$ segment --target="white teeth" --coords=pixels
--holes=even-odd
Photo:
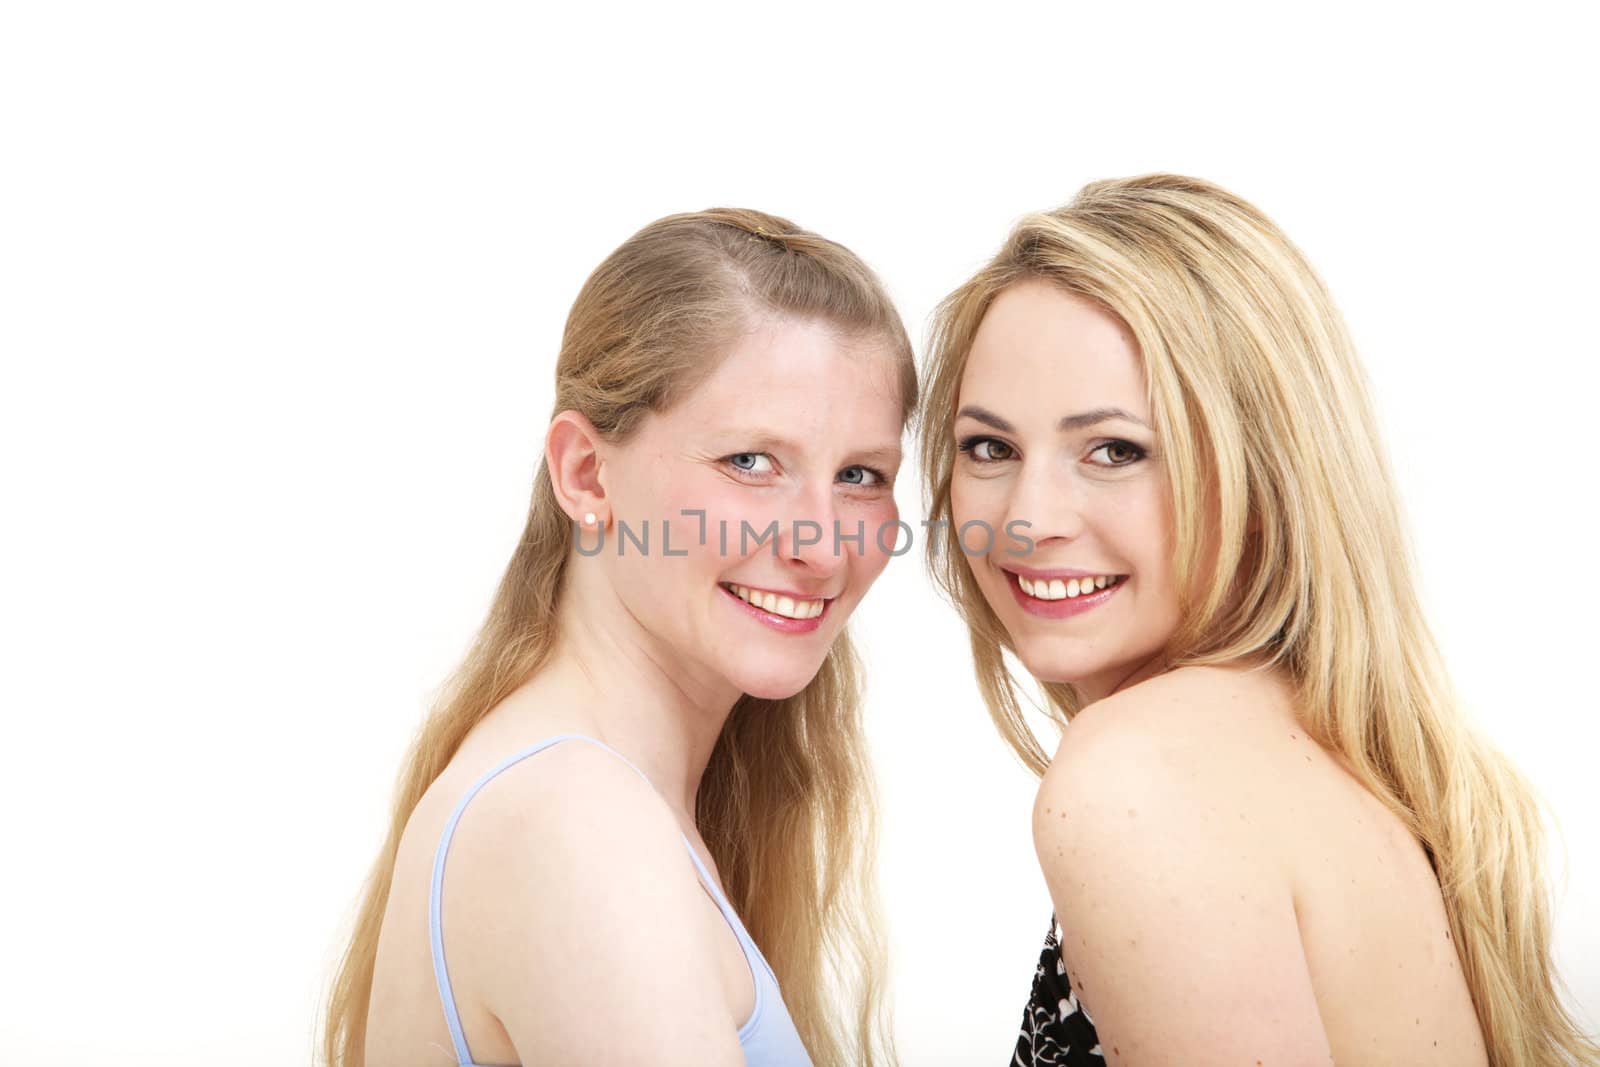
[[[1046,600],[1058,600],[1077,597],[1099,589],[1103,589],[1116,581],[1115,576],[1102,576],[1066,579],[1034,580],[1018,575],[1018,582],[1024,593],[1037,599]]]
[[[823,612],[825,604],[824,600],[796,600],[787,596],[752,589],[731,583],[729,587],[741,599],[768,612],[792,619],[803,620],[819,617]]]

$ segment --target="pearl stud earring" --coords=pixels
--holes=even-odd
[[[592,512],[587,512],[584,517],[584,521],[586,525],[594,525],[596,521],[596,515]]]

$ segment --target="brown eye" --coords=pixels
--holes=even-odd
[[[982,463],[1000,462],[1014,457],[1015,451],[1012,447],[999,440],[989,437],[972,437],[958,443],[958,450],[970,456],[975,462]]]
[[[1143,458],[1146,454],[1144,449],[1137,445],[1123,440],[1112,440],[1098,445],[1090,454],[1104,453],[1105,461],[1102,465],[1117,467],[1130,465]]]

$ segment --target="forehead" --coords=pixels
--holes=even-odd
[[[1008,287],[991,303],[975,336],[962,379],[961,399],[982,402],[977,394],[1032,400],[1051,409],[1053,419],[1069,413],[1066,408],[1115,404],[1143,417],[1148,415],[1144,372],[1135,339],[1122,321],[1093,301],[1042,280],[1031,279]]]
[[[882,339],[849,335],[822,321],[762,317],[735,340],[721,362],[685,399],[666,414],[671,422],[703,428],[734,423],[778,431],[791,427],[858,437],[865,435],[899,437],[902,405],[896,356]]]

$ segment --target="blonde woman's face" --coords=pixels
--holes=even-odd
[[[792,695],[811,681],[849,616],[891,557],[898,514],[892,488],[901,460],[901,404],[894,356],[881,342],[846,338],[820,322],[769,318],[759,322],[695,391],[671,409],[649,418],[610,464],[608,492],[616,518],[633,528],[650,527],[649,552],[608,542],[603,555],[619,598],[644,635],[687,678],[773,700]],[[670,556],[661,537],[670,533]]]
[[[1123,324],[1096,304],[1045,282],[1031,279],[1008,288],[993,301],[977,331],[960,387],[954,431],[958,448],[951,486],[951,508],[977,584],[1007,630],[1026,669],[1041,680],[1074,683],[1087,700],[1098,699],[1158,668],[1157,657],[1180,620],[1172,566],[1174,539],[1169,485],[1159,458],[1138,346]]]

